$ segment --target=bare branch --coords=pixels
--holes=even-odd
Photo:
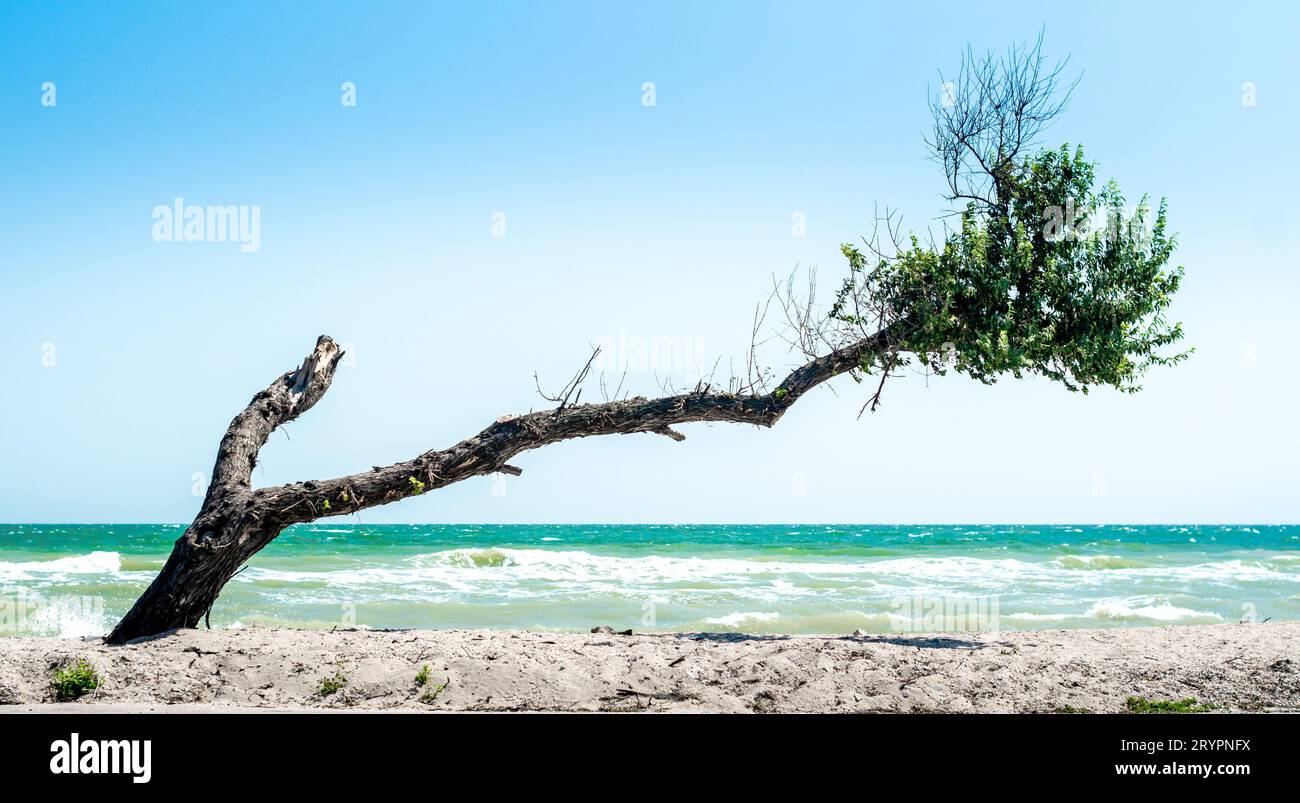
[[[571,396],[575,404],[581,395],[581,385],[586,380],[594,361],[601,351],[600,347],[595,347],[590,357],[582,369],[576,373],[558,394],[553,396],[542,391],[538,375],[534,372],[534,378],[538,393],[546,400],[558,403],[557,414],[569,404]]]
[[[248,490],[258,453],[275,429],[295,419],[314,405],[330,387],[335,369],[344,353],[329,336],[320,336],[313,352],[306,357],[300,367],[281,376],[266,389],[254,396],[247,407],[233,419],[219,446],[205,505],[215,501],[222,496]]]
[[[1043,36],[1041,30],[1033,44],[1015,45],[1000,57],[990,52],[977,57],[968,46],[956,76],[948,82],[942,79],[941,91],[930,101],[934,122],[933,134],[926,139],[935,161],[943,167],[949,188],[948,199],[990,208],[1007,203],[1008,169],[1036,143],[1040,134],[1067,107],[1078,78],[1062,88],[1060,83],[1068,58],[1048,67],[1041,52]]]
[[[685,423],[711,421],[773,426],[796,400],[815,386],[899,347],[904,330],[900,324],[811,360],[789,374],[772,393],[756,395],[710,392],[694,392],[649,399],[643,397],[592,404],[575,404],[523,415],[502,417],[478,434],[444,450],[427,452],[410,460],[344,477],[285,485],[254,491],[250,514],[262,528],[274,529],[327,516],[342,515],[424,493],[475,476],[512,470],[507,461],[523,452],[568,439],[602,435],[647,432],[682,440],[685,436],[671,427]]]

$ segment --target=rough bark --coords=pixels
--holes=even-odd
[[[342,352],[332,339],[323,335],[299,368],[286,373],[253,398],[247,407],[233,419],[221,442],[207,492],[196,519],[174,545],[172,553],[158,576],[107,638],[108,643],[118,643],[180,627],[194,627],[211,608],[223,586],[248,559],[278,535],[281,529],[264,527],[255,512],[250,480],[258,453],[276,427],[291,421],[314,405],[329,387]]]
[[[214,604],[223,586],[250,558],[292,524],[348,514],[440,488],[472,477],[497,472],[522,473],[507,461],[524,452],[567,439],[610,434],[653,433],[684,440],[672,426],[692,422],[716,421],[771,426],[807,391],[833,377],[872,362],[875,357],[900,347],[890,328],[812,360],[790,373],[773,392],[757,396],[703,391],[651,399],[642,397],[591,404],[567,405],[534,413],[502,416],[479,433],[443,450],[428,451],[410,460],[343,477],[252,490],[250,477],[259,451],[274,430],[312,407],[329,387],[342,352],[329,336],[322,336],[301,367],[280,377],[236,416],[222,439],[210,486],[198,516],[177,542],[159,575],[105,640],[112,645],[178,628],[195,627]]]

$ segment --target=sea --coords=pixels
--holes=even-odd
[[[617,630],[771,634],[820,634],[985,631],[1226,623],[1300,619],[1300,525],[1186,525],[340,525],[315,523],[287,529],[229,582],[209,616],[211,628],[504,628],[546,631],[586,631],[605,624]],[[184,524],[82,525],[0,524],[0,635],[94,636],[106,633],[157,573]]]

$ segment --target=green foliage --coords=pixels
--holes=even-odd
[[[79,658],[74,661],[68,662],[59,667],[54,673],[51,681],[57,701],[69,701],[77,699],[100,686],[101,680],[92,665],[84,659]]]
[[[412,476],[408,478],[412,491],[413,495],[419,495],[423,493],[426,487],[425,483],[419,480],[416,477]]]
[[[323,510],[329,511],[331,507],[329,499],[323,499]]]
[[[322,678],[318,692],[321,697],[327,697],[336,693],[345,687],[349,682],[347,677],[342,673],[341,669],[336,669],[334,675]]]
[[[441,692],[445,689],[449,682],[449,680],[434,686],[427,686],[419,699],[420,703],[431,704],[436,701]]]
[[[1145,698],[1131,696],[1126,699],[1126,709],[1131,713],[1145,714],[1154,713],[1204,713],[1213,710],[1215,706],[1208,704],[1198,704],[1195,698],[1186,698],[1178,701],[1166,700],[1149,700]]]
[[[1067,705],[1054,708],[1052,713],[1059,714],[1084,714],[1091,713],[1090,709],[1083,707],[1077,707]]]
[[[1153,212],[1145,198],[1129,213],[1116,183],[1094,188],[1094,165],[1084,159],[1082,150],[1064,146],[1006,166],[996,174],[996,194],[988,201],[970,201],[960,218],[960,226],[937,245],[923,243],[914,235],[892,255],[846,244],[841,248],[851,268],[831,311],[832,320],[847,328],[866,332],[894,324],[900,349],[938,373],[955,370],[990,385],[1001,375],[1039,374],[1085,394],[1090,386],[1107,385],[1129,393],[1140,389],[1138,380],[1150,366],[1175,364],[1191,352],[1164,352],[1183,336],[1180,324],[1168,322],[1164,315],[1183,277],[1182,267],[1166,267],[1177,243],[1167,232],[1165,202]],[[874,358],[884,368],[906,365],[912,359],[899,353]]]
[[[423,687],[427,685],[429,678],[430,668],[427,663],[422,665],[420,670],[415,677],[415,682],[417,687]]]

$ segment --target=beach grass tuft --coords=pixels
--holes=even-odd
[[[344,675],[340,669],[336,669],[334,675],[322,678],[318,692],[320,697],[327,697],[336,693],[345,687],[348,683],[348,677]]]
[[[429,678],[430,666],[425,662],[415,677],[415,683],[417,687],[423,687],[427,685]]]
[[[449,682],[449,679],[435,686],[427,686],[419,699],[420,703],[431,704],[436,701],[441,692],[445,689]]]
[[[1131,696],[1126,699],[1126,708],[1128,712],[1141,714],[1156,713],[1204,713],[1214,710],[1215,706],[1211,704],[1200,704],[1196,699],[1191,697],[1180,700],[1151,700],[1141,697]]]
[[[78,699],[86,693],[100,687],[101,679],[91,664],[83,658],[78,658],[64,663],[55,670],[51,681],[57,701],[69,701]]]

